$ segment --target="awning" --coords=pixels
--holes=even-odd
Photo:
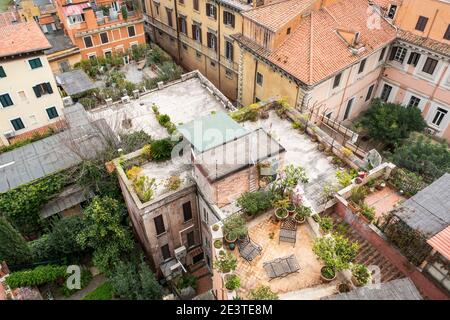
[[[79,15],[83,13],[83,9],[92,7],[88,1],[87,3],[75,4],[64,7],[63,8],[63,12],[65,17],[76,15]]]
[[[450,260],[450,226],[447,227],[440,232],[435,235],[431,238],[427,240],[427,243],[443,256],[448,259]]]

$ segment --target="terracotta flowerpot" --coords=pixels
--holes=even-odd
[[[334,274],[333,278],[328,278],[323,275],[323,269],[328,268],[325,266],[324,265],[321,269],[321,277],[324,282],[329,282],[333,281],[336,277],[336,272],[334,272]]]
[[[297,218],[299,217],[295,216],[294,219],[295,220],[297,224],[301,224],[305,223],[306,219],[305,217]]]
[[[229,234],[226,234],[224,238],[227,243],[234,243],[237,239],[238,238],[232,239],[230,239],[228,238]]]
[[[282,208],[277,208],[275,212],[275,216],[277,220],[281,221],[286,219],[289,215],[288,211],[286,209]]]

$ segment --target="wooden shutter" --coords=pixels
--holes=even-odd
[[[42,93],[41,95],[41,89],[39,85],[35,86],[34,85],[33,89],[36,96],[36,97],[40,98],[38,97],[41,97]]]
[[[217,7],[215,6],[213,6],[214,18],[215,19],[217,19]]]
[[[393,47],[390,54],[389,60],[394,60],[394,58],[398,49],[398,47]]]
[[[206,13],[208,17],[210,13],[210,6],[212,6],[208,3],[206,3]]]
[[[231,14],[231,25],[234,29],[235,25],[235,15],[233,14]]]
[[[211,48],[211,33],[208,32],[207,35],[207,44],[208,48]]]

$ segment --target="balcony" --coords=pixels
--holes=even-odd
[[[173,37],[176,38],[177,36],[176,30],[174,28],[167,25],[147,15],[146,17],[147,22],[158,29],[159,29]]]

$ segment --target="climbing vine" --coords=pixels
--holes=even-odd
[[[33,235],[39,232],[42,227],[42,222],[39,215],[40,211],[45,204],[61,191],[68,181],[68,175],[61,172],[42,178],[0,194],[0,215],[4,216],[17,229],[25,236]]]

